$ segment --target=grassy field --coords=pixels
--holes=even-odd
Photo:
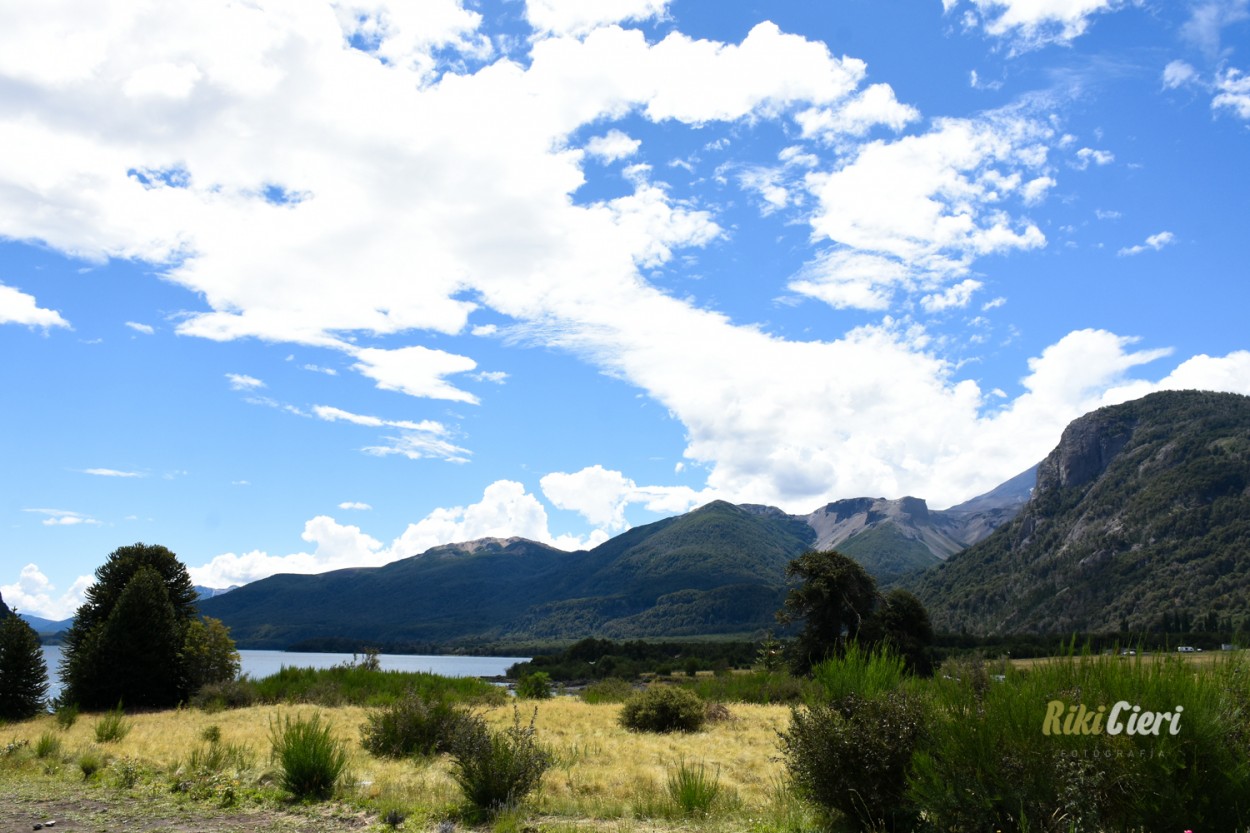
[[[778,706],[734,705],[730,717],[693,734],[660,735],[628,732],[618,725],[619,705],[590,705],[569,697],[521,705],[523,721],[537,708],[536,725],[539,739],[555,752],[556,762],[520,815],[497,819],[495,829],[537,824],[541,830],[581,830],[644,831],[685,829],[770,831],[805,829],[815,824],[811,813],[784,789],[776,733],[788,724],[789,710]],[[274,785],[274,772],[269,760],[269,721],[320,712],[349,750],[349,782],[337,798],[342,814],[375,829],[387,829],[377,815],[396,808],[408,817],[404,830],[437,829],[440,822],[456,818],[461,799],[444,757],[426,761],[398,761],[375,758],[360,747],[360,728],[368,710],[358,707],[260,706],[209,714],[195,709],[126,716],[132,730],[119,742],[102,744],[94,740],[95,715],[82,715],[71,729],[61,730],[52,715],[3,728],[0,743],[20,746],[0,762],[0,791],[15,784],[43,780],[59,794],[78,792],[85,808],[96,802],[131,803],[137,794],[170,793],[175,773],[194,749],[207,747],[202,736],[215,726],[221,742],[248,749],[252,762],[229,785],[236,807],[255,812],[284,808]],[[717,777],[722,791],[707,817],[683,817],[667,794],[668,777],[684,761]],[[202,827],[180,826],[177,831],[231,829],[211,820],[216,792],[208,795]],[[481,713],[499,729],[513,722],[511,706],[490,708]],[[101,758],[101,772],[85,781],[78,762],[85,756]],[[41,737],[59,740],[59,750],[42,759],[36,756]],[[62,829],[95,829],[88,826],[73,827],[62,821]],[[249,829],[247,820],[240,818],[240,829]],[[300,815],[289,823],[299,830]]]

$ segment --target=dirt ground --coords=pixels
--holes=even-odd
[[[22,783],[5,782],[0,793],[0,833],[28,833],[39,823],[50,833],[322,833],[345,833],[363,830],[376,822],[364,814],[323,805],[280,811],[269,809],[216,809],[200,803],[181,804],[162,795],[142,791],[128,792],[110,790],[90,791],[67,784],[48,780]]]

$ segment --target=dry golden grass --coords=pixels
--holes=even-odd
[[[562,826],[637,830],[679,827],[688,823],[674,818],[666,790],[668,774],[682,760],[718,773],[723,797],[713,819],[700,822],[703,827],[774,829],[778,814],[794,814],[796,803],[779,795],[783,772],[776,735],[789,724],[789,710],[781,706],[730,705],[730,720],[711,723],[700,733],[664,735],[628,732],[617,723],[620,705],[589,705],[568,696],[545,701],[517,703],[524,724],[534,715],[539,740],[554,752],[556,763],[546,774],[540,793],[530,802],[531,810]],[[93,734],[97,715],[82,715],[69,731],[60,730],[51,716],[5,728],[6,739],[29,740],[33,746],[44,731],[61,737],[64,756],[72,761],[88,751],[118,759],[129,756],[159,771],[172,771],[194,749],[206,745],[201,736],[209,726],[218,726],[222,743],[247,745],[254,751],[259,774],[269,767],[269,721],[320,711],[349,750],[349,771],[356,796],[378,806],[397,806],[414,813],[437,814],[461,801],[445,756],[426,762],[375,758],[360,747],[360,729],[369,710],[359,707],[260,706],[211,714],[192,709],[126,716],[133,729],[120,743],[96,744]],[[511,725],[514,711],[510,705],[482,712],[496,729]],[[764,816],[774,818],[773,824],[758,823]]]

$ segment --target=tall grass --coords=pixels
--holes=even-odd
[[[711,702],[729,702],[763,704],[789,704],[805,700],[812,694],[812,683],[805,678],[797,677],[783,671],[764,671],[760,670],[742,674],[732,674],[696,677],[677,681],[677,685],[692,690],[703,700]]]
[[[280,766],[280,781],[283,788],[299,799],[311,798],[326,799],[333,793],[347,765],[347,752],[343,745],[334,738],[330,724],[322,719],[318,712],[309,717],[293,720],[288,716],[281,719],[271,719],[270,730],[272,757]]]
[[[112,743],[120,741],[125,738],[131,729],[131,724],[126,720],[120,703],[114,710],[107,712],[95,723],[94,730],[96,742],[101,743]]]
[[[700,761],[697,765],[688,764],[684,758],[668,773],[667,786],[670,799],[682,814],[690,816],[707,816],[721,793],[720,776],[719,769],[709,775],[705,762]]]
[[[844,655],[819,664],[812,669],[812,679],[814,691],[809,690],[809,700],[813,693],[820,700],[837,703],[852,695],[869,700],[898,689],[906,676],[905,663],[902,657],[891,652],[862,648],[854,641],[847,645]]]
[[[968,663],[936,678],[928,688],[931,699],[929,741],[915,759],[909,794],[948,829],[1065,830],[1244,830],[1250,823],[1250,693],[1244,662],[1226,662],[1198,670],[1176,657],[1145,663],[1138,657],[1069,655],[1022,670],[1005,667],[999,680]],[[1178,734],[1170,734],[1168,725],[1157,735],[1102,734],[1074,735],[1042,734],[1049,703],[1057,701],[1069,706],[1111,709],[1119,700],[1158,713],[1183,708]]]
[[[487,703],[504,703],[508,696],[501,689],[477,678],[453,678],[422,672],[384,671],[358,666],[338,666],[325,669],[283,667],[279,672],[252,683],[258,700],[267,703],[314,703],[325,706],[357,705],[366,706],[383,706],[399,700],[412,693],[428,700],[451,700]]]

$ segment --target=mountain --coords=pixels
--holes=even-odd
[[[495,538],[438,547],[381,567],[340,570],[318,575],[277,575],[199,602],[201,613],[224,620],[240,647],[279,648],[310,640],[346,639],[417,645],[581,638],[588,635],[616,638],[749,634],[772,626],[785,592],[785,568],[791,559],[825,539],[862,552],[884,579],[940,558],[926,547],[933,546],[943,556],[958,549],[971,528],[988,528],[1014,497],[1000,497],[954,514],[929,512],[921,500],[855,502],[835,503],[807,516],[793,516],[771,506],[736,506],[719,500],[682,515],[634,528],[588,551],[569,553],[522,538]],[[886,555],[891,539],[926,548],[912,557]]]
[[[1,594],[0,597],[0,621],[10,615],[11,611],[4,602]]]
[[[50,635],[59,633],[66,630],[72,625],[74,621],[72,617],[64,620],[52,620],[36,616],[30,614],[20,613],[19,616],[29,624],[37,633]]]
[[[194,585],[193,588],[197,594],[197,600],[200,601],[227,593],[238,588],[238,584],[227,588],[212,588],[198,585]]]
[[[1159,393],[1093,412],[1069,424],[1055,450],[1038,466],[1036,488],[1020,513],[985,539],[914,581],[911,587],[928,607],[936,629],[996,634],[1014,632],[1141,631],[1176,623],[1245,626],[1250,598],[1250,398],[1239,395],[1188,391]]]

